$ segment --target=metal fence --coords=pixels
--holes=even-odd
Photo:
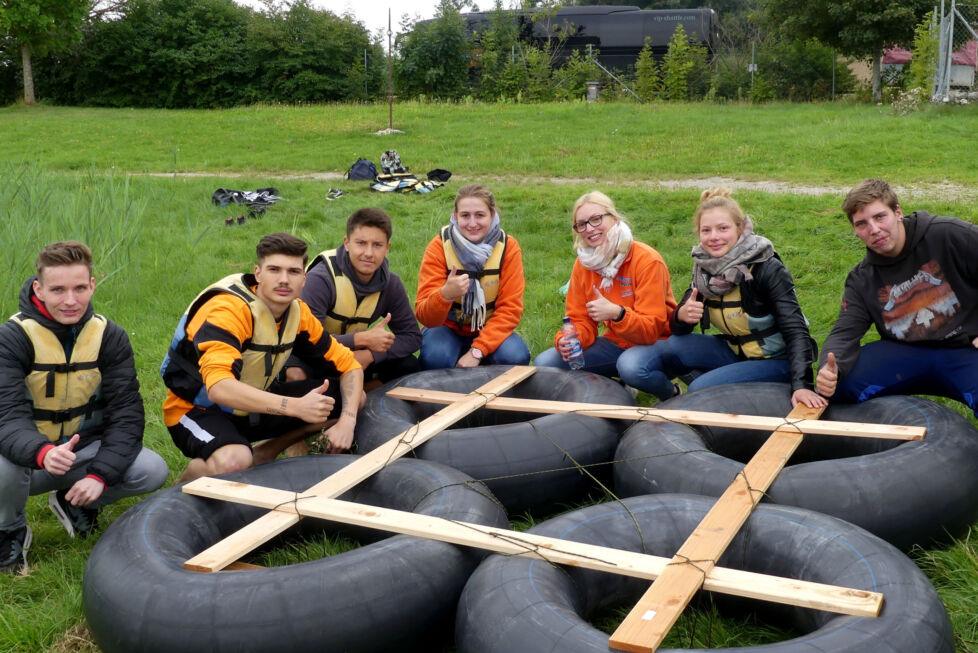
[[[978,60],[978,3],[960,3],[955,0],[941,0],[939,8],[939,45],[933,97],[934,101],[948,101],[954,89],[972,90],[975,85],[976,58]]]

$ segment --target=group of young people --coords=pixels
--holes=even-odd
[[[776,380],[790,385],[792,405],[823,406],[830,399],[861,401],[884,394],[937,394],[957,399],[976,411],[978,385],[978,226],[956,219],[904,213],[893,190],[882,180],[867,180],[849,192],[842,207],[856,236],[866,245],[866,256],[847,276],[839,318],[822,347],[817,374],[812,373],[817,351],[789,274],[771,242],[754,231],[752,222],[725,188],[705,191],[693,215],[692,276],[677,304],[666,263],[655,249],[635,239],[626,219],[604,193],[590,192],[578,199],[569,214],[575,257],[566,297],[566,313],[579,338],[584,368],[665,399],[680,392],[674,378],[689,378],[689,391],[720,384]],[[422,369],[529,363],[531,352],[517,331],[524,311],[524,269],[519,241],[503,230],[494,195],[484,186],[470,185],[458,191],[451,216],[424,250],[413,307],[399,277],[388,268],[392,221],[381,209],[363,208],[350,215],[342,245],[310,257],[305,241],[284,232],[261,238],[253,272],[226,276],[199,292],[179,320],[160,371],[167,390],[162,416],[174,443],[189,460],[180,481],[234,471],[270,460],[314,434],[326,452],[349,451],[365,387]],[[81,243],[67,241],[50,244],[39,253],[36,273],[21,289],[19,312],[0,326],[0,571],[23,571],[32,536],[24,511],[29,494],[49,493],[49,505],[71,536],[92,533],[102,505],[161,487],[169,470],[158,454],[142,446],[144,416],[130,343],[124,329],[92,311],[95,281],[90,250]],[[553,347],[536,356],[535,365],[566,367],[576,346],[563,328],[554,335]],[[864,346],[859,341],[873,323],[882,339]]]

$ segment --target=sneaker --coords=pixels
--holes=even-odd
[[[325,196],[328,201],[333,201],[344,195],[343,191],[339,189],[330,188]]]
[[[21,574],[27,569],[26,555],[32,541],[32,531],[28,525],[21,529],[0,534],[0,573]]]
[[[97,528],[98,509],[94,509],[74,506],[65,498],[66,490],[60,490],[49,494],[48,505],[71,538],[77,537],[85,538]]]

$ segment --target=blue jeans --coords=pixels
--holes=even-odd
[[[629,385],[664,399],[672,397],[673,389],[671,379],[690,372],[702,373],[689,386],[689,390],[693,391],[717,385],[763,381],[786,382],[790,380],[790,367],[787,359],[740,359],[721,338],[702,334],[674,335],[649,346],[634,347],[624,352],[618,362],[618,368],[621,379]]]
[[[442,369],[455,367],[459,358],[470,349],[475,338],[460,336],[447,327],[442,326],[428,329],[423,333],[420,354],[421,369]],[[496,351],[483,357],[482,364],[512,365],[526,365],[530,359],[529,349],[520,336],[514,332],[502,342]]]
[[[841,401],[861,402],[876,396],[907,394],[923,394],[947,397],[964,403],[978,416],[976,401],[978,397],[978,349],[971,347],[949,348],[935,348],[882,340],[861,347],[859,357],[853,369],[840,377],[835,396]]]
[[[623,349],[604,337],[598,337],[592,345],[583,351],[585,364],[583,370],[592,372],[609,377],[618,375],[617,362],[622,353],[629,350]],[[565,369],[570,368],[555,348],[550,348],[537,356],[534,361],[534,365],[541,367],[555,367]]]

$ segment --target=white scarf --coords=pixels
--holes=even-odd
[[[632,232],[626,223],[619,220],[615,225],[608,229],[605,241],[597,247],[578,247],[577,252],[578,259],[586,269],[596,272],[603,277],[599,289],[604,290],[611,287],[615,276],[627,256],[633,242]]]

